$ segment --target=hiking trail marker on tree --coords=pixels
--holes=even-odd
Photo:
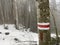
[[[41,30],[49,30],[50,28],[50,23],[38,23],[38,29]]]

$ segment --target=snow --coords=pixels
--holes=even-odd
[[[38,35],[39,34],[28,31],[31,29],[27,29],[27,31],[25,31],[25,28],[24,30],[22,26],[20,30],[18,30],[16,29],[14,24],[9,24],[8,26],[8,30],[6,29],[4,29],[4,25],[0,25],[0,45],[29,45],[33,44],[31,45],[35,44],[39,44],[38,41],[39,43]],[[56,34],[53,34],[52,32],[51,37],[56,38]],[[9,35],[5,35],[5,33],[7,33],[8,31]],[[17,41],[13,39],[17,38],[18,40]],[[7,25],[6,24],[6,26],[7,26]],[[59,36],[60,38],[60,35]]]
[[[0,45],[10,45],[9,41],[6,41],[0,40]]]
[[[56,38],[56,34],[53,34],[52,32],[51,37]]]
[[[38,34],[36,33],[31,32],[27,31],[24,30],[26,29],[23,29],[17,30],[14,25],[15,24],[9,24],[8,26],[8,30],[6,29],[4,29],[4,25],[0,25],[0,33],[1,31],[0,36],[0,45],[30,45],[31,43],[35,44],[33,43],[38,44]],[[9,35],[4,34],[7,33],[8,31]],[[17,38],[17,41],[13,39]]]
[[[56,34],[53,33],[52,32],[51,37],[56,38]],[[60,35],[57,36],[60,37]]]

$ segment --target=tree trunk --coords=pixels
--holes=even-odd
[[[49,0],[39,0],[39,3],[40,5],[39,5],[39,9],[40,9],[40,18],[39,18],[39,23],[44,24],[44,26],[45,26],[45,24],[49,23],[49,26],[44,27],[44,29],[39,28],[39,45],[50,45],[50,29],[45,29],[46,27],[49,27],[50,28],[50,12],[49,12]],[[43,27],[43,26],[42,26]]]

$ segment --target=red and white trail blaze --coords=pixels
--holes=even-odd
[[[43,30],[49,30],[50,28],[50,23],[38,23],[37,27],[38,25],[38,29]]]

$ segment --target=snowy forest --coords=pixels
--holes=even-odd
[[[0,0],[0,24],[5,24],[3,25],[8,24],[15,24],[18,29],[19,29],[19,26],[22,26],[26,28],[30,28],[32,30],[30,31],[37,32],[37,25],[36,27],[37,21],[37,17],[36,4],[35,6],[36,1],[32,0],[33,1],[27,0],[17,0],[19,1],[15,0]],[[33,4],[32,5],[32,3],[33,3]],[[33,22],[34,22],[34,23],[33,24]]]
[[[40,1],[44,2],[41,0],[0,0],[0,45],[39,45],[39,30],[37,28],[37,24],[39,20],[41,21],[43,20],[40,20],[40,16],[42,15],[39,15],[43,13],[39,12],[42,10],[39,9],[39,5],[41,6],[40,7],[45,5],[41,5],[39,4],[40,2]],[[60,1],[58,0],[48,0],[49,2],[49,4],[48,4],[50,11],[49,9],[50,13],[49,11],[50,15],[50,19],[48,16],[49,20],[48,21],[50,20],[50,27],[51,25],[50,30],[50,34],[48,32],[47,34],[45,30],[44,33],[44,35],[46,35],[42,38],[44,38],[44,41],[47,40],[48,41],[46,37],[44,37],[48,35],[49,36],[50,36],[49,41],[50,39],[51,43],[49,42],[47,42],[51,44],[49,45],[56,45],[60,44],[60,19],[59,21],[60,17]],[[43,41],[44,44],[42,45],[45,45],[45,41],[44,43]]]
[[[36,0],[0,0],[0,45],[35,45],[39,44],[37,43],[38,39],[37,28],[37,13]],[[36,37],[36,38],[35,39],[35,37]]]

